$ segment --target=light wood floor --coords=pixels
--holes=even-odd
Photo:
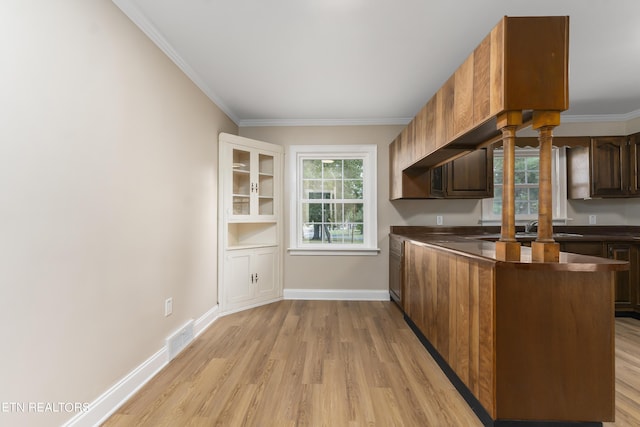
[[[391,302],[283,301],[220,318],[191,345],[106,422],[105,426],[432,426],[481,426],[480,422],[450,383],[405,323],[398,308]],[[639,426],[640,420],[640,320],[618,319],[616,323],[617,423],[606,423],[606,427]]]

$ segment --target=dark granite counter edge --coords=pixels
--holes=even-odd
[[[472,227],[469,234],[463,233],[445,232],[441,229],[420,227],[399,227],[391,226],[391,234],[397,235],[414,243],[427,246],[433,246],[449,252],[483,261],[498,263],[503,268],[509,268],[535,270],[574,271],[592,272],[597,271],[619,271],[628,270],[629,266],[626,261],[618,261],[604,258],[561,252],[559,263],[544,263],[531,261],[531,249],[527,247],[521,247],[521,260],[517,262],[500,261],[495,258],[495,244],[491,242],[480,240],[477,227]],[[439,231],[429,232],[434,229]]]

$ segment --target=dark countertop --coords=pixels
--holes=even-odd
[[[531,249],[527,247],[521,247],[521,260],[517,262],[500,261],[495,258],[495,245],[493,241],[499,238],[499,227],[401,227],[391,226],[391,233],[409,240],[413,243],[429,246],[435,246],[449,252],[481,260],[499,263],[504,268],[508,268],[562,271],[620,271],[629,269],[627,261],[618,261],[605,258],[561,252],[559,263],[552,263],[532,262],[531,257]],[[636,241],[640,242],[639,234],[631,234],[629,228],[635,228],[640,231],[640,227],[624,227],[625,233],[615,234],[601,228],[593,228],[598,234],[586,234],[578,233],[575,226],[570,230],[557,232],[562,233],[553,237],[558,241]],[[522,240],[535,240],[535,236],[526,236]]]

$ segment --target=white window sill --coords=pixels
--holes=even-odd
[[[312,248],[287,248],[289,255],[296,256],[369,256],[378,255],[381,250],[378,248],[368,248],[348,249],[326,248],[328,249]]]

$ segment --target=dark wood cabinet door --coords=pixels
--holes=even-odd
[[[630,310],[634,309],[638,302],[636,296],[638,284],[638,251],[637,247],[629,243],[607,243],[607,256],[612,259],[630,262],[630,269],[627,271],[620,271],[615,273],[615,300],[616,310]]]
[[[404,284],[403,263],[403,247],[404,243],[403,239],[398,236],[390,235],[389,242],[389,289],[392,299],[404,310],[402,301]]]
[[[630,191],[635,195],[640,196],[640,133],[636,133],[629,137],[630,165],[631,187]]]
[[[493,151],[491,147],[476,150],[445,165],[446,172],[445,181],[445,197],[452,198],[486,198],[493,197]]]
[[[592,176],[591,183],[591,195],[594,197],[616,197],[625,196],[630,193],[629,170],[629,162],[627,156],[627,137],[596,137],[591,139],[591,172]]]
[[[438,198],[445,198],[445,166],[438,166],[430,170],[430,193],[431,197]]]

